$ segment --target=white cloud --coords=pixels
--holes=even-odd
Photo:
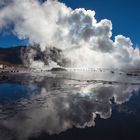
[[[110,20],[104,19],[98,22],[95,18],[95,11],[87,10],[82,8],[73,10],[62,3],[55,1],[49,0],[43,3],[36,0],[12,0],[14,1],[4,6],[0,11],[0,29],[2,29],[10,24],[14,25],[13,32],[21,39],[29,39],[30,42],[34,44],[40,44],[40,48],[42,52],[46,52],[45,50],[49,48],[55,47],[62,50],[62,56],[66,61],[68,66],[85,66],[92,67],[115,68],[130,68],[139,67],[140,65],[139,49],[133,49],[133,45],[130,39],[125,37],[121,35],[115,37],[115,41],[111,40],[112,34],[112,24]]]

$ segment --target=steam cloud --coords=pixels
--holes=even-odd
[[[10,25],[13,25],[13,29],[12,32],[17,35],[19,39],[28,39],[30,43],[39,45],[37,47],[30,50],[26,51],[26,55],[22,58],[28,58],[28,62],[24,60],[25,64],[30,65],[34,67],[54,66],[61,65],[59,66],[76,67],[90,67],[113,68],[121,68],[119,69],[128,68],[135,68],[140,66],[140,62],[139,49],[137,48],[134,49],[133,45],[130,39],[125,37],[121,35],[116,36],[114,41],[112,38],[112,24],[110,20],[104,19],[98,22],[95,18],[95,11],[87,10],[82,8],[74,10],[66,6],[66,5],[55,0],[48,0],[42,3],[37,0],[13,0],[10,2],[5,2],[2,0],[0,3],[0,30],[2,30]],[[37,55],[42,55],[42,57],[35,61],[34,58]]]

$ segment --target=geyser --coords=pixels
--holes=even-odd
[[[104,19],[98,22],[95,17],[95,11],[87,10],[80,8],[74,10],[62,3],[58,1],[54,0],[48,0],[44,2],[41,2],[37,0],[13,0],[7,3],[3,0],[0,3],[0,30],[2,31],[8,26],[13,26],[12,32],[20,39],[28,39],[31,44],[37,46],[33,48],[26,48],[28,49],[23,51],[26,52],[23,57],[25,64],[31,67],[38,68],[54,67],[58,66],[71,67],[84,67],[117,68],[122,69],[135,68],[139,68],[140,64],[140,60],[139,49],[134,47],[130,39],[121,35],[116,36],[114,40],[112,40],[112,24],[110,20]]]

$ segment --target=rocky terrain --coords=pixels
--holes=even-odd
[[[21,51],[24,47],[25,49],[25,46],[18,46],[18,47],[4,48],[0,48],[0,63],[5,63],[18,64],[22,64],[21,55]]]

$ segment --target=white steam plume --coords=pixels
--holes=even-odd
[[[110,20],[104,19],[98,22],[95,18],[95,11],[87,10],[82,8],[73,10],[64,4],[57,1],[52,0],[48,0],[42,3],[37,0],[14,0],[7,4],[2,0],[0,8],[0,30],[12,24],[14,28],[13,29],[13,33],[17,35],[21,39],[29,39],[30,42],[34,44],[39,44],[40,51],[45,55],[49,55],[47,50],[53,47],[58,48],[61,52],[60,62],[49,59],[48,63],[52,63],[56,65],[56,63],[60,65],[78,67],[91,67],[114,68],[138,68],[140,65],[140,57],[138,48],[134,49],[131,40],[121,35],[116,36],[114,41],[111,39],[112,35],[112,24]],[[32,65],[37,66],[41,64],[41,67],[45,65],[44,61],[35,61],[31,58],[30,62]]]

